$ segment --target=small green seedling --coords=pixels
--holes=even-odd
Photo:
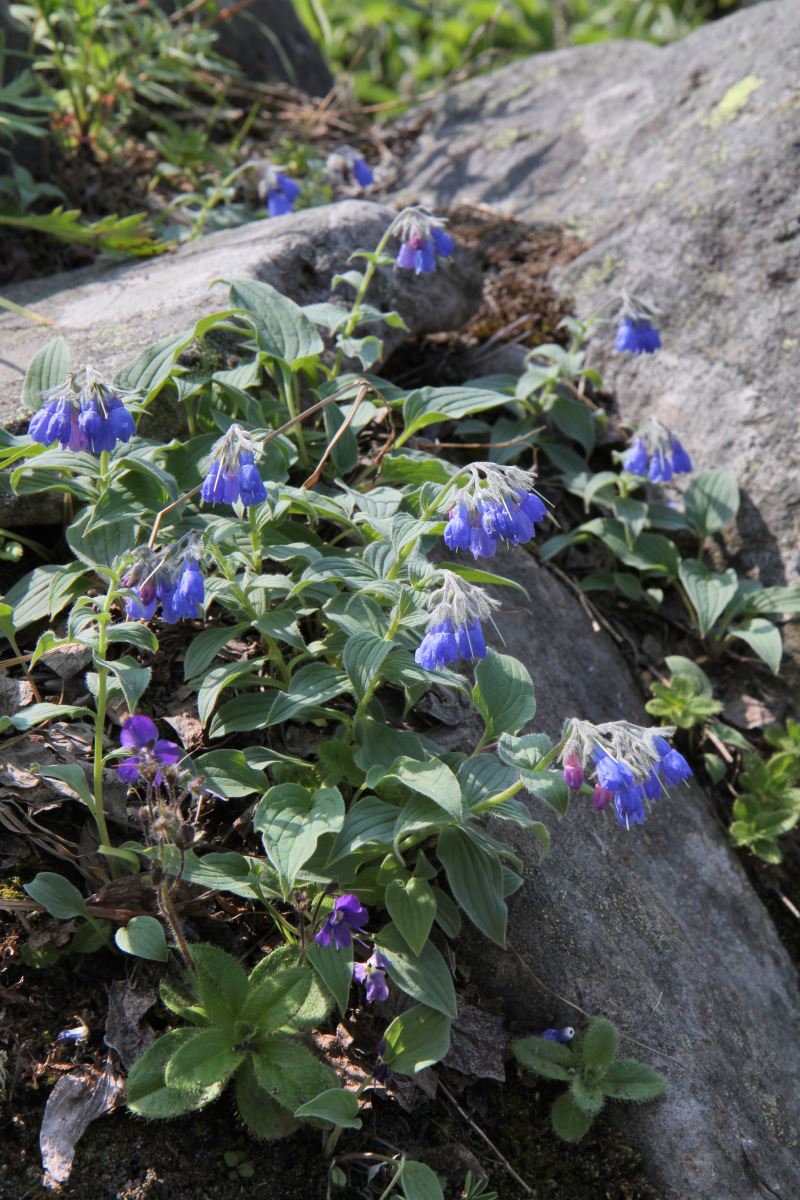
[[[254,1135],[274,1140],[296,1129],[296,1110],[339,1088],[336,1073],[307,1050],[294,1035],[304,1029],[321,1025],[333,1003],[317,982],[310,968],[299,963],[297,954],[290,946],[272,952],[248,975],[234,958],[214,946],[202,944],[190,948],[194,971],[184,991],[165,981],[160,987],[163,1003],[187,1024],[162,1035],[131,1068],[127,1083],[128,1107],[136,1114],[153,1119],[171,1117],[201,1108],[219,1096],[230,1080],[234,1083],[237,1106],[244,1121]],[[336,1123],[334,1106],[328,1104],[321,1110],[326,1121]]]
[[[674,725],[683,729],[690,729],[704,723],[706,719],[719,713],[722,708],[721,703],[714,699],[711,682],[701,668],[689,660],[674,655],[667,663],[672,673],[667,684],[655,682],[651,688],[654,697],[646,705],[647,712],[660,718],[664,724]]]
[[[666,1080],[652,1068],[631,1059],[617,1059],[618,1033],[612,1022],[602,1018],[592,1018],[588,1030],[568,1045],[533,1036],[516,1040],[512,1044],[512,1051],[522,1066],[545,1078],[562,1081],[570,1086],[552,1103],[551,1116],[554,1132],[565,1141],[578,1142],[583,1138],[607,1099],[645,1101],[660,1096],[666,1088]]]

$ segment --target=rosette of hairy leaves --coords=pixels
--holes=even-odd
[[[632,1059],[617,1059],[618,1033],[613,1023],[603,1018],[592,1018],[586,1032],[567,1045],[536,1036],[514,1040],[512,1050],[520,1065],[544,1078],[568,1083],[568,1089],[558,1096],[551,1107],[551,1118],[555,1134],[567,1141],[576,1142],[582,1139],[607,1098],[634,1101],[653,1099],[664,1093],[666,1082],[660,1074],[651,1068]]]
[[[294,949],[287,947],[272,952],[248,975],[234,958],[214,946],[201,944],[190,949],[194,973],[179,986],[163,981],[160,995],[166,1007],[187,1023],[159,1038],[132,1067],[127,1082],[128,1107],[137,1114],[152,1119],[171,1117],[197,1109],[217,1098],[229,1082],[233,1082],[240,1115],[255,1135],[273,1139],[287,1135],[296,1127],[295,1111],[319,1095],[338,1086],[335,1072],[306,1049],[295,1036],[300,1030],[321,1024],[332,1005],[307,966],[300,964]]]

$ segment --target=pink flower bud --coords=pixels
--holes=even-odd
[[[578,790],[582,787],[584,780],[584,773],[582,765],[576,753],[572,752],[565,758],[563,769],[563,775],[568,787],[573,790]]]
[[[614,793],[610,790],[604,788],[598,782],[595,786],[592,798],[592,803],[596,811],[604,810],[614,798]]]

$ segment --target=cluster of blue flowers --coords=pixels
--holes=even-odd
[[[535,525],[547,516],[547,507],[533,489],[535,474],[517,468],[491,463],[474,463],[468,468],[471,476],[470,483],[456,494],[454,507],[450,509],[444,535],[445,544],[453,551],[470,551],[474,558],[495,556],[498,541],[504,541],[511,545],[525,544],[535,536]]]
[[[450,571],[443,569],[436,573],[442,584],[428,597],[428,605],[431,610],[431,618],[425,635],[415,654],[416,663],[429,671],[445,667],[462,659],[471,660],[485,657],[487,651],[481,621],[489,616],[498,602],[487,596],[483,590],[468,583]]]
[[[662,344],[659,332],[654,323],[656,313],[647,303],[623,292],[621,316],[615,339],[615,348],[618,352],[634,354],[651,354],[659,350]]]
[[[414,271],[416,275],[430,273],[436,270],[437,260],[449,258],[453,254],[454,245],[453,240],[444,228],[441,220],[432,216],[423,209],[414,207],[403,210],[393,224],[392,231],[401,243],[396,259],[396,266],[402,269]]]
[[[649,418],[638,431],[623,461],[624,469],[640,477],[648,477],[652,483],[668,483],[674,475],[692,472],[692,463],[691,458],[677,437],[655,418]]]
[[[275,217],[285,215],[293,211],[295,202],[300,194],[301,188],[291,177],[279,170],[273,170],[266,189],[267,208],[270,216]]]
[[[256,466],[254,447],[249,435],[235,423],[213,448],[208,470],[200,489],[201,499],[207,503],[226,503],[232,505],[239,501],[245,506],[257,505],[266,499],[266,489]]]
[[[44,406],[30,420],[29,433],[32,439],[48,447],[58,442],[62,449],[76,451],[88,450],[98,455],[105,451],[112,451],[118,442],[127,443],[136,433],[133,417],[125,406],[121,394],[105,381],[99,373],[87,365],[84,369],[82,387],[76,385],[76,373],[72,373],[64,384],[46,394]]]
[[[190,539],[188,547],[177,546],[158,556],[146,551],[139,553],[133,565],[121,580],[122,586],[131,590],[132,594],[125,601],[126,614],[130,620],[151,620],[160,601],[163,621],[173,624],[181,619],[193,619],[201,616],[205,596],[204,577],[200,568],[199,554],[194,542]]]
[[[660,349],[662,344],[659,332],[647,318],[636,319],[631,317],[623,317],[618,327],[614,344],[617,351],[625,353],[638,354],[651,354]]]
[[[600,811],[612,804],[618,822],[626,828],[644,823],[646,802],[660,799],[665,787],[676,785],[691,776],[692,772],[686,760],[666,739],[675,731],[670,728],[650,730],[621,721],[596,727],[587,722],[573,720],[569,724],[562,761],[565,781],[571,790],[580,790],[584,784],[587,767],[592,763],[595,779],[592,800],[594,808]]]

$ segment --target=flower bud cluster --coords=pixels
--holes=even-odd
[[[207,503],[226,503],[232,505],[238,501],[247,506],[257,505],[266,499],[266,488],[255,465],[255,447],[250,435],[239,426],[234,423],[213,448],[208,470],[201,488],[201,499]]]
[[[535,523],[543,520],[547,514],[546,504],[534,491],[535,473],[517,467],[485,462],[476,462],[469,465],[470,481],[456,493],[444,534],[445,543],[452,551],[469,550],[474,558],[495,556],[498,541],[505,541],[511,545],[525,544],[535,536]]]
[[[594,776],[593,806],[599,811],[613,803],[615,814],[620,824],[627,828],[632,824],[644,824],[645,802],[659,799],[665,787],[677,784],[691,776],[692,772],[684,757],[670,745],[668,739],[676,732],[674,727],[645,728],[623,721],[597,725],[573,718],[565,728],[565,743],[561,758],[565,781],[572,790],[581,789],[590,770]]]
[[[452,255],[454,247],[452,239],[444,227],[444,221],[429,214],[424,208],[412,207],[402,211],[392,225],[392,233],[402,242],[396,260],[397,268],[412,270],[418,275],[435,271],[438,259],[446,259]]]
[[[690,457],[676,436],[656,418],[651,416],[638,428],[623,462],[624,469],[641,477],[649,477],[650,481],[656,483],[665,483],[670,481],[675,474],[688,473],[693,469]]]
[[[48,447],[58,442],[63,450],[81,451],[88,450],[96,454],[112,450],[118,442],[127,443],[136,433],[133,417],[123,403],[122,392],[106,381],[92,366],[86,365],[81,372],[70,373],[65,382],[45,394],[45,403],[30,420],[29,433],[32,439]]]
[[[363,190],[370,187],[374,181],[374,173],[362,154],[351,146],[343,145],[330,153],[327,158],[325,166],[327,175],[334,183],[351,187],[355,185]]]

